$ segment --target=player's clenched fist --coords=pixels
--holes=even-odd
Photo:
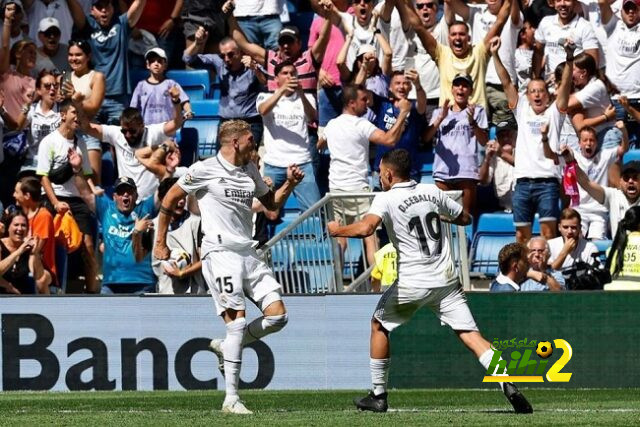
[[[293,164],[288,166],[287,171],[287,180],[291,183],[295,185],[302,181],[305,175],[303,171],[297,166],[297,165]]]

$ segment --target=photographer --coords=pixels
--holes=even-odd
[[[627,210],[624,217],[619,223],[616,234],[614,238],[611,250],[607,259],[605,268],[610,271],[613,279],[612,283],[605,285],[604,290],[640,290],[640,206],[633,206]]]

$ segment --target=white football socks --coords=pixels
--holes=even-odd
[[[248,326],[242,342],[243,346],[260,339],[269,334],[277,332],[286,326],[288,319],[287,313],[281,315],[265,316],[254,319]]]
[[[373,390],[374,395],[378,396],[379,395],[386,392],[387,382],[388,378],[388,374],[390,363],[390,358],[378,359],[370,358],[370,367]]]
[[[226,324],[227,333],[223,345],[224,364],[225,372],[226,399],[238,397],[238,387],[241,364],[242,356],[242,342],[246,327],[246,319],[238,317],[233,321]]]
[[[479,361],[482,366],[487,370],[489,367],[492,359],[494,355],[494,350],[490,349],[488,349],[479,357]],[[499,387],[504,391],[504,383],[502,382],[498,382]],[[501,375],[507,375],[506,372],[502,372],[504,373],[495,374],[496,376]],[[505,360],[501,358],[500,358],[500,360]]]

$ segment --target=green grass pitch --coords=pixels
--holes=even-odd
[[[640,389],[538,389],[523,390],[534,407],[534,415],[515,415],[502,394],[497,390],[391,390],[389,400],[391,411],[385,414],[358,413],[351,402],[353,397],[363,395],[364,391],[267,391],[245,390],[240,393],[246,405],[256,413],[251,416],[226,415],[219,412],[224,394],[219,391],[170,392],[166,391],[140,392],[6,392],[0,393],[0,425],[28,426],[32,425],[99,426],[110,425],[127,426],[152,425],[156,426],[175,425],[226,425],[280,426],[287,425],[322,426],[345,425],[351,426],[394,425],[546,425],[636,425],[640,419]]]

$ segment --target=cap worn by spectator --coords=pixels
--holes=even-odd
[[[38,31],[43,33],[50,29],[51,28],[56,28],[60,31],[60,24],[58,20],[56,18],[52,17],[44,17],[39,23]]]
[[[514,119],[510,118],[509,119],[503,120],[497,123],[496,124],[496,133],[498,133],[502,131],[517,130],[518,128],[517,122]]]
[[[631,3],[639,7],[640,7],[640,0],[624,0],[623,2],[623,6],[629,3]]]
[[[452,82],[454,85],[461,80],[463,80],[467,82],[470,86],[473,86],[473,80],[471,76],[465,73],[457,73]]]
[[[624,164],[622,170],[622,174],[631,173],[639,173],[640,171],[640,161],[634,160],[633,160]]]
[[[145,60],[148,60],[150,56],[154,55],[159,57],[165,60],[167,60],[167,56],[165,51],[162,48],[156,47],[148,50],[145,54]]]
[[[300,33],[297,27],[293,26],[284,26],[279,33],[278,38],[278,43],[280,44],[284,43],[286,39],[293,42],[300,40]]]
[[[116,182],[114,189],[116,191],[120,188],[127,186],[131,188],[135,191],[137,191],[137,187],[133,179],[129,177],[122,176],[121,175]]]
[[[15,4],[22,10],[24,10],[24,8],[21,0],[4,0],[2,4],[3,9],[9,4]]]
[[[356,56],[359,57],[367,53],[375,53],[376,50],[374,46],[369,44],[364,44],[359,47],[359,48]]]

